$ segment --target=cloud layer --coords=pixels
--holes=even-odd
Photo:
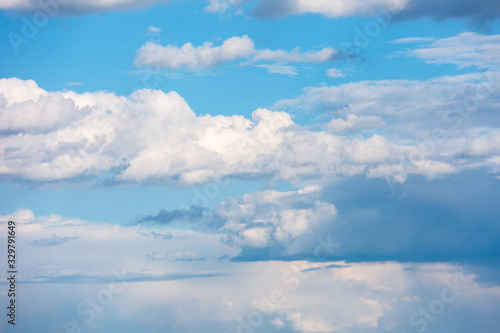
[[[289,114],[262,109],[255,110],[251,120],[240,116],[197,116],[177,93],[146,90],[137,91],[127,98],[108,93],[45,92],[33,82],[14,79],[3,79],[0,84],[3,103],[0,115],[6,123],[17,125],[4,130],[0,143],[2,153],[0,172],[5,177],[41,181],[51,181],[81,177],[94,179],[105,173],[116,181],[147,183],[154,180],[166,184],[198,184],[229,176],[272,177],[294,181],[307,177],[331,177],[337,175],[353,175],[365,173],[372,176],[405,178],[408,173],[424,174],[430,177],[456,172],[458,167],[439,161],[441,154],[423,155],[420,148],[410,145],[401,145],[377,134],[366,138],[338,136],[327,132],[313,132],[294,123]],[[51,107],[51,113],[57,113],[56,121],[32,122],[43,117],[46,103],[51,105],[58,103],[57,107]],[[496,131],[482,136],[477,139],[487,142],[497,137]],[[493,145],[479,155],[484,156],[496,151]],[[412,160],[413,169],[404,168],[402,162]]]
[[[375,16],[382,12],[388,14],[392,21],[403,20],[411,20],[428,17],[438,20],[453,18],[464,18],[478,24],[483,24],[500,16],[500,9],[496,0],[484,0],[480,1],[464,0],[457,1],[447,0],[437,2],[426,0],[381,0],[369,1],[361,0],[351,1],[337,0],[333,1],[325,0],[314,1],[300,0],[283,0],[279,1],[269,0],[246,1],[256,4],[251,15],[261,18],[269,18],[284,17],[289,15],[318,14],[331,18],[354,16]],[[245,4],[245,1],[222,0],[210,1],[210,5],[206,8],[211,12],[225,12]]]
[[[13,78],[0,80],[1,149],[0,172],[4,177],[38,181],[51,181],[78,178],[96,179],[105,175],[109,180],[146,183],[156,181],[166,184],[197,184],[225,177],[272,177],[296,182],[311,176],[318,179],[362,174],[404,181],[408,174],[422,174],[430,178],[453,173],[465,168],[489,167],[497,173],[500,153],[498,146],[500,121],[495,112],[500,106],[499,83],[500,77],[495,68],[497,36],[478,36],[489,42],[485,57],[479,58],[472,52],[457,52],[469,49],[477,36],[462,34],[453,38],[433,41],[428,45],[407,54],[431,62],[467,64],[490,69],[486,72],[434,78],[426,81],[406,80],[363,81],[334,86],[311,87],[301,97],[277,102],[272,108],[286,110],[290,113],[259,109],[253,112],[252,119],[236,116],[196,115],[183,98],[175,92],[167,93],[144,89],[126,97],[101,92],[78,94],[70,91],[46,92],[33,81],[25,81]],[[187,48],[196,56],[168,60],[171,66],[210,66],[238,56],[243,48],[252,51],[252,41],[247,37],[226,40],[220,47]],[[257,51],[253,56],[278,61],[324,61],[333,54],[325,49],[316,53]],[[324,131],[313,131],[295,123],[289,113],[299,115],[304,112],[322,112],[320,118]],[[455,44],[454,53],[442,58],[443,45]],[[365,136],[352,135],[365,132]]]
[[[23,251],[23,313],[32,320],[19,322],[19,329],[26,331],[63,331],[70,326],[93,332],[112,323],[123,332],[136,332],[140,329],[150,332],[207,330],[212,331],[244,332],[251,331],[274,332],[278,329],[284,332],[391,332],[395,333],[424,329],[429,332],[441,332],[447,328],[462,332],[464,327],[490,331],[498,326],[498,317],[494,315],[500,301],[500,287],[481,283],[477,267],[457,264],[435,263],[431,264],[380,262],[347,264],[342,261],[311,262],[295,261],[232,262],[228,260],[239,252],[237,248],[220,243],[220,236],[157,226],[150,228],[135,226],[126,227],[53,216],[36,216],[26,208],[0,218],[5,231],[5,221],[14,219],[23,235],[18,245]],[[267,192],[262,195],[276,198],[273,204],[284,208],[295,195]],[[67,237],[68,241],[41,245],[37,240]],[[253,199],[247,198],[242,209],[247,211]],[[231,203],[224,210],[234,210]],[[279,196],[284,199],[285,204],[280,203]],[[469,318],[475,318],[473,327]],[[198,244],[194,252],[192,244]]]
[[[479,1],[465,0],[456,1],[452,0],[446,0],[438,2],[427,0],[376,0],[369,1],[361,0],[351,1],[337,0],[333,1],[325,0],[310,1],[304,0],[208,0],[208,5],[204,8],[207,13],[225,13],[240,14],[244,12],[242,6],[253,8],[249,10],[248,14],[260,18],[269,18],[284,17],[290,15],[299,15],[311,13],[318,14],[331,18],[354,16],[374,16],[382,11],[391,13],[390,16],[395,20],[410,20],[428,17],[438,20],[453,18],[465,18],[477,24],[483,24],[500,16],[500,8],[495,0],[483,0]],[[119,10],[134,10],[162,3],[168,3],[169,0],[126,1],[122,0],[107,1],[101,0],[84,1],[80,0],[66,1],[60,0],[54,1],[12,0],[0,4],[0,10],[12,10],[36,13],[43,13],[51,17],[62,15],[84,15],[95,12]]]

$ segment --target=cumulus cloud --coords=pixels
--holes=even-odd
[[[48,93],[37,87],[34,82],[15,79],[4,79],[0,82],[2,101],[0,116],[8,121],[9,127],[4,128],[4,134],[0,139],[0,173],[5,177],[37,181],[53,181],[78,178],[95,180],[104,172],[115,181],[191,185],[231,176],[272,177],[292,181],[313,177],[318,178],[362,174],[380,177],[396,177],[402,181],[409,173],[424,174],[431,177],[457,171],[463,164],[453,164],[449,157],[457,147],[451,139],[438,150],[426,150],[416,145],[399,143],[379,134],[364,138],[339,136],[324,131],[314,132],[295,124],[288,113],[261,109],[254,111],[251,120],[241,116],[197,116],[176,92],[165,93],[161,91],[139,90],[127,97],[102,92],[78,94],[70,91]],[[432,112],[440,111],[440,105],[448,106],[453,102],[442,98],[446,91],[456,91],[456,85],[447,83],[451,78],[441,78],[430,82],[410,81],[387,81],[354,83],[337,87],[310,88],[305,95],[295,100],[281,102],[277,105],[308,105],[314,103],[328,103],[330,109],[339,108],[340,113],[353,114],[358,117],[377,116],[384,120],[385,116],[406,116],[401,131],[405,130],[405,122],[424,117]],[[36,123],[31,118],[42,119],[46,104],[53,105],[49,111],[58,115]],[[345,128],[359,126],[366,118],[341,124]],[[490,99],[484,100],[492,106],[499,102]],[[410,133],[415,132],[415,127],[407,127]],[[18,115],[26,115],[29,110],[30,118]],[[486,140],[490,138],[479,133]]]
[[[172,45],[162,46],[153,42],[149,42],[142,46],[138,51],[134,62],[136,66],[149,66],[157,68],[188,68],[190,69],[215,67],[220,64],[237,59],[249,57],[254,51],[254,43],[247,35],[240,37],[232,37],[224,41],[221,46],[214,46],[209,42],[204,43],[203,46],[195,47],[190,43],[186,43],[181,48]]]
[[[310,50],[303,53],[299,47],[295,48],[290,51],[280,50],[256,49],[253,40],[246,35],[229,38],[223,42],[221,46],[215,46],[210,42],[206,42],[202,46],[194,47],[191,43],[187,43],[180,47],[169,45],[163,46],[149,41],[138,50],[134,61],[135,65],[140,67],[147,66],[154,68],[167,68],[176,69],[181,68],[190,69],[211,68],[232,61],[240,60],[240,65],[247,65],[259,62],[267,62],[271,61],[275,64],[267,64],[257,65],[263,68],[267,68],[270,73],[274,73],[292,75],[296,75],[296,70],[292,67],[282,65],[285,63],[316,63],[332,61],[339,57],[339,51],[328,47],[316,51]]]
[[[251,248],[266,248],[276,257],[302,254],[306,252],[311,253],[317,237],[326,228],[335,222],[337,211],[333,204],[321,201],[318,197],[318,189],[308,189],[291,192],[264,191],[250,194],[241,197],[228,199],[218,207],[214,214],[223,220],[224,224],[218,229],[230,235],[227,241],[237,244],[244,249]]]
[[[270,190],[259,191],[236,197],[227,198],[213,209],[206,209],[203,215],[191,220],[191,228],[219,234],[223,243],[237,248],[241,251],[232,261],[291,260],[306,259],[313,262],[321,262],[327,260],[345,260],[350,262],[392,260],[403,262],[441,261],[474,263],[481,254],[488,257],[491,262],[499,260],[496,243],[500,233],[496,225],[500,207],[494,203],[500,192],[500,188],[494,176],[481,170],[473,170],[446,177],[426,180],[421,176],[413,176],[401,184],[380,179],[361,176],[323,181],[323,187],[310,184],[299,190],[286,192]],[[439,164],[427,166],[422,162],[422,173],[430,167],[435,174],[445,167]],[[181,219],[167,224],[174,229],[184,224]]]
[[[337,118],[355,115],[358,119],[351,116],[344,121],[336,119],[331,121],[333,125],[346,127],[360,121],[360,117],[377,117],[388,124],[388,132],[396,133],[402,137],[410,137],[422,141],[431,139],[431,131],[436,130],[443,133],[444,138],[464,134],[457,132],[457,128],[486,127],[498,128],[500,121],[494,115],[494,110],[500,106],[500,96],[497,88],[500,78],[499,72],[485,72],[453,76],[446,76],[434,78],[425,81],[417,80],[389,80],[353,82],[335,86],[324,86],[307,88],[302,95],[296,98],[278,101],[272,108],[277,109],[285,109],[300,114],[303,110],[320,112]],[[381,126],[379,121],[376,127]]]

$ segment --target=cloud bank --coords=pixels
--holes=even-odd
[[[312,132],[294,123],[289,114],[262,109],[253,112],[252,120],[239,116],[197,116],[176,92],[165,93],[160,91],[138,90],[128,98],[102,92],[78,94],[71,92],[46,92],[33,82],[16,79],[2,79],[0,83],[2,102],[0,116],[6,123],[17,125],[5,129],[0,140],[1,157],[0,172],[5,178],[18,178],[36,181],[51,181],[76,178],[96,178],[100,175],[111,172],[111,180],[144,183],[155,180],[165,184],[196,184],[231,176],[269,177],[297,181],[304,177],[330,177],[336,175],[366,174],[381,177],[405,177],[409,173],[424,174],[430,177],[456,172],[456,167],[439,161],[439,156],[424,156],[417,161],[413,170],[403,170],[401,162],[420,152],[416,146],[398,144],[376,134],[366,138],[337,136],[326,132]],[[41,119],[45,111],[44,105],[58,103],[58,107],[52,107],[50,112],[57,115],[54,121],[33,122],[33,119]],[[481,140],[489,140],[484,135]]]
[[[481,282],[477,267],[460,264],[442,263],[367,262],[347,264],[343,261],[276,261],[232,262],[228,260],[239,253],[238,247],[220,241],[220,234],[209,234],[186,230],[166,229],[162,226],[149,227],[112,225],[56,216],[36,216],[29,210],[23,209],[0,218],[5,231],[5,221],[15,219],[23,233],[18,245],[23,249],[23,282],[24,298],[23,313],[33,320],[19,322],[19,329],[26,331],[63,331],[67,325],[93,331],[114,322],[122,332],[136,332],[139,328],[153,332],[198,330],[201,326],[208,331],[240,331],[257,330],[270,333],[279,329],[285,332],[394,332],[411,331],[425,328],[429,332],[441,332],[446,329],[461,330],[465,327],[489,331],[498,326],[498,317],[494,315],[500,301],[500,287]],[[313,192],[292,193],[267,191],[235,200],[222,207],[221,212],[235,212],[232,218],[246,217],[247,222],[258,217],[250,212],[253,204],[263,208],[264,200],[270,198],[273,209],[281,209],[282,218],[291,213],[300,219],[300,210],[312,209],[321,214],[326,210],[318,205],[297,209],[298,203]],[[36,245],[36,240],[54,238],[54,233],[58,237],[73,237],[73,240],[45,246]],[[300,223],[279,220],[276,214],[276,226],[291,226],[291,230],[300,230]],[[287,213],[290,206],[296,206],[296,211]],[[157,237],[168,233],[173,237]],[[431,319],[419,309],[426,310]],[[95,306],[89,303],[93,298]]]
[[[206,10],[210,12],[226,12],[242,6],[247,2],[251,2],[255,5],[249,14],[259,18],[277,18],[291,15],[318,14],[330,18],[357,16],[364,16],[371,17],[385,11],[393,21],[406,20],[412,20],[429,17],[437,21],[455,18],[463,18],[477,24],[483,24],[500,17],[500,9],[496,0],[484,0],[480,1],[466,0],[455,1],[451,0],[438,1],[418,0],[377,0],[373,1],[359,0],[354,1],[336,0],[332,1],[328,0],[311,1],[303,0],[282,0],[278,1],[272,0],[240,1],[226,0],[209,0],[210,4]]]

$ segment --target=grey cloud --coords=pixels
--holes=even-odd
[[[500,17],[500,6],[497,0],[442,0],[438,1],[430,0],[413,0],[408,3],[403,11],[394,18],[397,20],[401,20],[416,19],[426,17],[430,17],[436,20],[443,20],[453,18],[464,18],[470,20],[476,24],[482,24]]]
[[[87,284],[91,283],[96,284],[107,284],[116,281],[116,277],[111,275],[109,276],[105,276],[96,274],[92,275],[80,274],[64,274],[60,275],[40,275],[28,276],[23,279],[23,283],[80,283]],[[181,280],[199,278],[209,278],[228,275],[226,273],[218,272],[205,272],[183,273],[170,273],[160,274],[146,273],[132,272],[127,274],[119,280],[122,282],[128,282],[132,283],[137,282],[143,282],[164,281]]]
[[[174,222],[182,222],[180,223],[196,221],[201,218],[206,208],[198,205],[194,205],[187,209],[178,209],[170,211],[164,209],[160,210],[158,214],[154,215],[150,215],[137,219],[136,224],[154,223],[157,224],[168,224]]]
[[[35,240],[31,242],[33,244],[39,246],[49,246],[60,245],[65,243],[69,241],[78,239],[80,237],[61,237],[54,234],[50,237],[51,238]]]
[[[20,0],[14,0],[11,1],[0,3],[0,10],[18,11],[22,13],[43,13],[50,17],[61,16],[76,16],[85,15],[97,12],[120,10],[135,10],[156,4],[169,2],[169,0],[135,0],[129,1],[125,0],[109,1],[101,0],[91,1],[81,0],[64,1],[62,0],[56,1]]]
[[[442,0],[438,1],[428,0],[411,0],[405,4],[402,10],[394,11],[393,21],[412,20],[422,18],[429,17],[435,20],[443,20],[453,18],[463,18],[480,25],[500,17],[500,7],[497,0]],[[303,14],[312,12],[313,8],[298,4],[298,0],[262,0],[257,2],[256,6],[251,14],[258,18],[278,18],[296,14]],[[326,5],[314,7],[314,12],[330,17],[363,15],[361,16],[371,16],[376,10],[386,10],[390,7],[389,1],[381,1],[373,3],[368,2],[365,4],[358,2],[360,7],[345,9],[345,13],[332,3],[331,7]]]
[[[286,0],[285,1],[281,0],[276,1],[270,0],[263,0],[258,3],[253,12],[253,16],[261,18],[284,17],[293,13],[294,13],[296,7],[294,2]]]

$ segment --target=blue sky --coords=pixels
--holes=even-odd
[[[18,222],[20,260],[18,325],[12,327],[3,321],[0,330],[10,332],[347,332],[494,332],[500,325],[495,311],[500,305],[499,250],[500,140],[500,7],[496,1],[360,0],[295,0],[59,1],[1,0],[0,81],[0,218],[3,238],[9,219]]]

